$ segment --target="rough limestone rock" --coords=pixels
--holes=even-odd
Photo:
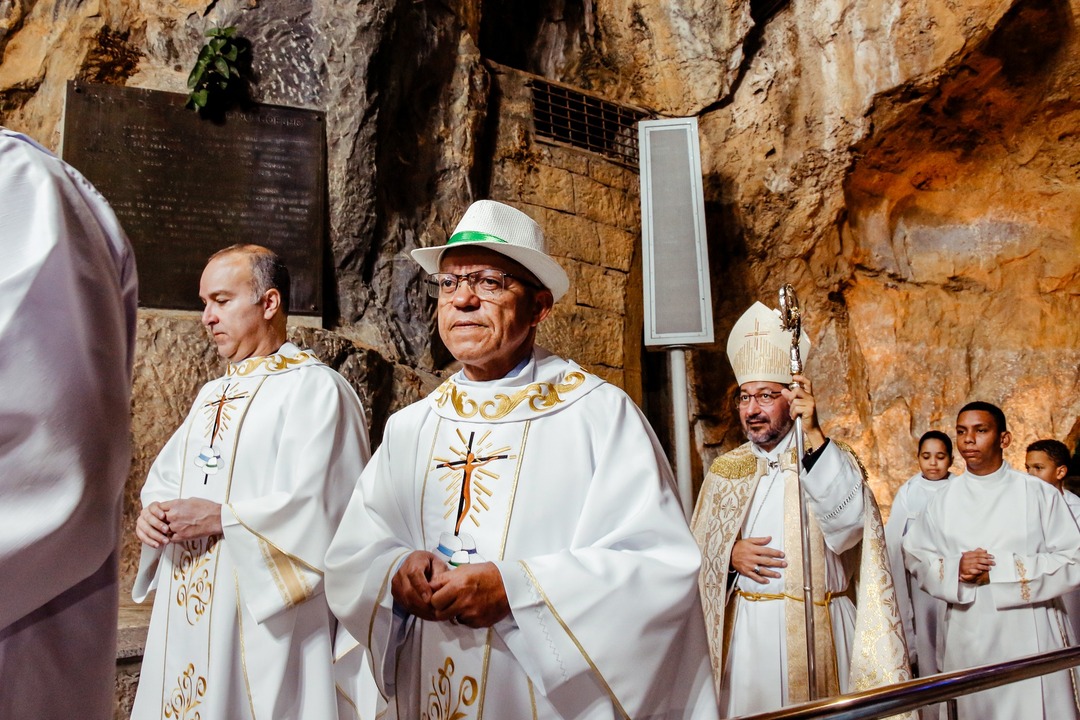
[[[507,0],[332,2],[328,0],[92,0],[0,0],[0,121],[57,148],[65,83],[76,78],[181,92],[208,27],[235,24],[253,43],[256,100],[318,108],[327,112],[332,307],[329,320],[343,344],[371,348],[388,363],[389,407],[402,404],[451,368],[450,359],[436,339],[419,272],[404,253],[442,241],[469,200],[497,192],[566,229],[615,214],[627,221],[560,241],[578,287],[543,339],[585,357],[618,383],[662,385],[663,363],[640,359],[631,298],[639,293],[632,248],[637,212],[629,184],[572,156],[511,168],[507,163],[539,152],[527,128],[508,141],[491,60],[518,54],[519,67],[664,115],[699,115],[718,344],[691,354],[692,405],[701,464],[740,440],[722,342],[739,313],[755,299],[773,303],[778,284],[792,282],[803,299],[815,349],[808,361],[827,430],[862,453],[883,503],[913,470],[914,438],[929,427],[951,428],[956,407],[975,396],[1004,404],[1017,434],[1007,458],[1022,463],[1023,446],[1037,436],[1079,440],[1080,226],[1077,216],[1077,3],[1064,0],[927,0],[795,0],[791,2],[594,0],[542,0],[533,8]],[[198,355],[201,351],[162,330],[157,339],[159,354]],[[159,379],[175,385],[176,408],[197,379],[183,374]],[[170,422],[147,420],[159,443]],[[648,407],[660,425],[665,412]]]
[[[620,70],[615,88],[621,90],[622,85],[631,85],[630,96],[625,98],[661,114],[675,117],[694,115],[727,97],[735,82],[744,59],[744,44],[753,26],[750,0],[673,0],[665,3],[652,0],[597,0],[596,6],[605,59],[612,67]],[[615,97],[622,95],[605,87],[604,92]]]
[[[769,22],[729,105],[701,117],[714,275],[725,279],[716,300],[718,337],[724,338],[741,311],[757,298],[774,305],[780,283],[793,282],[807,308],[805,327],[816,344],[808,363],[827,432],[852,443],[869,466],[879,498],[887,505],[897,485],[915,471],[915,439],[928,428],[952,429],[956,411],[966,400],[983,399],[1002,404],[1014,427],[1014,442],[1005,457],[1022,468],[1025,444],[1040,437],[1080,439],[1080,324],[1080,238],[1076,200],[1077,116],[1075,6],[1054,2],[948,4],[795,2]],[[695,357],[697,431],[705,459],[740,439],[728,395],[734,383],[718,346]]]

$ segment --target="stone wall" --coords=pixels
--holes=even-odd
[[[636,172],[598,154],[537,139],[532,129],[532,103],[527,74],[495,66],[494,84],[496,128],[489,197],[516,205],[543,226],[551,251],[570,276],[571,288],[538,330],[538,341],[627,391],[639,404],[642,399],[641,362],[642,293],[641,284],[639,181]]]

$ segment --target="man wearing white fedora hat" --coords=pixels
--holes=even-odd
[[[391,717],[482,717],[519,718],[716,718],[717,712],[696,582],[700,557],[673,493],[669,466],[645,418],[624,393],[574,364],[533,345],[537,327],[570,286],[565,271],[546,254],[543,232],[526,214],[498,202],[480,201],[470,206],[445,246],[413,250],[412,256],[428,273],[441,339],[463,367],[427,398],[393,415],[386,426],[383,444],[364,473],[327,556],[326,594],[335,613],[368,649]]]

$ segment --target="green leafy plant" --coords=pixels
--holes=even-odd
[[[245,39],[236,36],[236,27],[215,27],[206,32],[206,36],[210,38],[209,42],[201,48],[198,58],[189,75],[187,84],[191,91],[188,96],[187,107],[200,111],[210,109],[243,92],[245,84],[243,75],[245,55],[248,51],[249,45]]]

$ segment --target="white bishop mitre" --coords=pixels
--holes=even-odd
[[[756,302],[736,322],[728,338],[727,354],[739,386],[748,382],[774,382],[789,386],[792,382],[790,363],[791,332],[782,329],[779,312],[769,308],[761,302]],[[800,335],[799,344],[800,356],[805,361],[811,344],[804,331]]]

